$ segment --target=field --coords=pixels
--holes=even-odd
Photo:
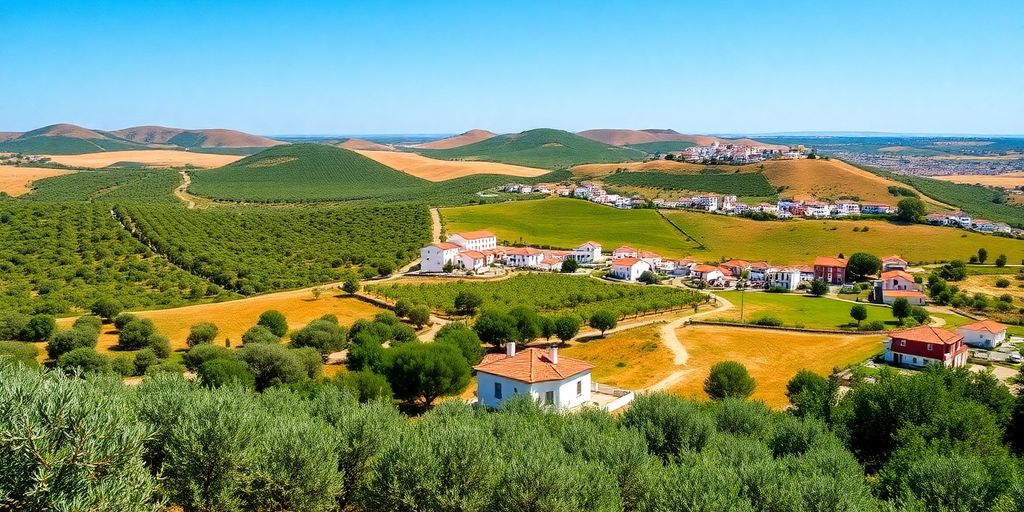
[[[430,239],[430,220],[427,208],[415,206],[343,207],[221,208],[196,209],[174,208],[139,205],[120,205],[115,209],[119,217],[135,228],[138,236],[178,266],[203,277],[224,288],[248,295],[267,291],[301,287],[339,280],[347,270],[359,267],[395,269],[418,255],[419,248]]]
[[[822,375],[828,375],[834,367],[843,367],[866,360],[882,351],[882,335],[826,335],[736,327],[699,325],[680,328],[676,333],[690,356],[684,369],[689,371],[680,383],[670,390],[675,393],[706,400],[703,384],[712,366],[717,362],[731,360],[744,364],[757,384],[753,398],[762,400],[774,408],[781,408],[788,403],[785,393],[786,384],[799,369],[808,369]]]
[[[648,388],[675,371],[673,352],[660,342],[660,330],[664,324],[657,323],[652,325],[625,330],[610,334],[606,337],[572,345],[560,350],[562,355],[583,360],[593,364],[592,377],[594,381],[631,390],[640,390]]]
[[[810,264],[816,256],[844,254],[865,251],[879,256],[897,254],[914,263],[925,263],[958,259],[965,260],[983,246],[993,255],[1006,254],[1011,262],[1020,260],[1024,255],[1024,241],[975,233],[953,228],[922,225],[904,225],[879,220],[859,221],[818,220],[760,221],[719,215],[680,211],[671,211],[664,214],[687,233],[704,244],[705,248],[692,254],[710,259],[727,258],[741,258],[751,260],[766,260],[776,264]]]
[[[32,192],[23,197],[28,200],[48,202],[88,201],[98,196],[131,183],[145,179],[158,172],[174,172],[168,171],[134,170],[98,170],[96,171],[82,171],[40,180],[34,183]]]
[[[740,306],[742,297],[743,311],[742,321],[748,323],[762,317],[771,316],[782,320],[785,326],[827,330],[845,328],[855,322],[849,315],[853,303],[822,297],[813,297],[796,293],[730,292],[719,292],[719,295],[733,303],[735,307],[714,318],[734,322],[740,322]],[[864,304],[868,311],[868,317],[866,321],[879,320],[886,322],[894,321],[890,308],[876,305]]]
[[[603,178],[605,184],[613,186],[626,186],[677,191],[702,192],[734,195],[748,197],[752,196],[763,197],[775,195],[776,189],[769,184],[763,173],[732,173],[728,174],[712,173],[690,174],[677,174],[661,172],[618,172]]]
[[[273,309],[283,313],[288,320],[290,329],[298,329],[310,321],[327,314],[335,314],[342,325],[347,325],[360,318],[369,318],[382,310],[372,305],[357,299],[340,296],[335,292],[326,291],[314,301],[309,290],[296,290],[225,302],[205,304],[170,309],[136,312],[137,317],[152,319],[159,331],[169,337],[174,350],[187,348],[186,340],[191,326],[196,323],[206,321],[215,323],[220,329],[215,343],[222,344],[226,338],[231,340],[232,346],[240,346],[242,333],[257,323],[260,313]],[[107,353],[117,344],[117,335],[111,326],[106,326],[97,347]],[[65,318],[58,321],[59,327],[70,327],[74,318]]]
[[[643,152],[631,149],[611,146],[563,131],[550,129],[536,129],[516,134],[500,135],[475,143],[444,150],[419,150],[423,155],[442,160],[475,160],[497,162],[546,169],[561,169],[584,163],[601,163],[624,162],[641,160],[644,156]]]
[[[993,175],[962,175],[936,176],[935,179],[962,184],[973,185],[978,184],[986,186],[1005,188],[1016,188],[1024,186],[1024,172],[1017,172]]]
[[[433,159],[414,153],[391,151],[356,151],[360,154],[392,168],[399,170],[420,178],[435,182],[471,175],[484,174],[493,174],[522,177],[535,177],[548,173],[548,170],[493,162],[451,161]]]
[[[98,297],[113,296],[132,309],[183,305],[219,294],[204,280],[179,269],[138,242],[111,217],[108,206],[82,203],[44,204],[14,200],[0,200],[0,310],[62,314],[88,308]]]
[[[34,181],[57,176],[68,174],[74,171],[60,169],[5,166],[0,166],[0,193],[4,193],[10,196],[19,196],[29,192]]]
[[[101,168],[124,162],[129,162],[143,165],[149,167],[182,167],[189,165],[194,167],[211,168],[224,166],[239,160],[242,156],[212,154],[173,150],[132,150],[128,151],[113,151],[73,155],[46,155],[55,163],[74,167]]]
[[[956,284],[962,289],[970,294],[981,293],[994,297],[998,297],[1005,294],[1011,295],[1014,299],[1018,307],[1024,307],[1024,280],[1017,279],[1017,275],[1011,271],[1004,275],[970,275],[967,279]],[[1000,279],[1007,279],[1010,283],[1009,287],[1003,288],[996,287],[996,281]]]
[[[412,303],[426,304],[436,311],[447,312],[454,309],[454,299],[459,292],[469,290],[478,293],[484,300],[483,309],[491,308],[505,310],[520,306],[530,307],[545,313],[573,313],[586,320],[593,311],[604,309],[612,311],[620,317],[689,306],[704,299],[704,295],[694,291],[671,287],[612,284],[588,277],[553,274],[520,274],[508,279],[479,282],[460,280],[441,283],[391,283],[367,286],[368,292],[393,300],[405,299]]]
[[[687,148],[696,146],[695,142],[681,141],[661,141],[655,142],[633,144],[627,145],[628,147],[646,152],[651,154],[658,153],[665,153],[681,151]]]
[[[577,199],[556,198],[543,200],[443,209],[441,214],[448,232],[484,229],[493,231],[500,240],[552,246],[562,248],[573,248],[588,240],[594,240],[602,244],[606,253],[620,245],[628,244],[638,249],[654,251],[666,256],[679,257],[694,253],[698,248],[652,210],[620,210]]]
[[[587,164],[572,166],[571,171],[573,176],[584,178],[599,178],[613,173],[619,170],[640,171],[656,171],[686,174],[695,174],[713,166],[666,160],[648,160],[650,161],[606,164]],[[748,169],[743,172],[753,172]]]

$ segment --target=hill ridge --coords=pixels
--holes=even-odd
[[[641,160],[645,155],[642,151],[610,145],[579,136],[567,131],[548,128],[538,128],[517,133],[500,135],[475,143],[446,150],[420,150],[424,155],[439,159],[456,160],[478,160],[505,163],[530,167],[550,169],[561,169],[584,163],[606,163],[625,162]]]
[[[438,140],[416,145],[411,147],[421,149],[451,149],[486,140],[498,136],[495,133],[481,129],[472,129],[460,134]]]

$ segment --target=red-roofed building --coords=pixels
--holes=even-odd
[[[559,410],[572,409],[588,403],[591,399],[591,370],[594,366],[584,361],[566,357],[559,357],[557,346],[547,350],[528,348],[516,354],[515,343],[509,343],[504,354],[489,354],[474,368],[477,372],[477,396],[480,403],[489,408],[499,407],[503,401],[517,395],[528,394],[541,403]]]
[[[873,281],[873,292],[875,301],[891,305],[896,299],[901,298],[907,299],[913,305],[925,305],[925,294],[921,291],[922,287],[915,282],[913,275],[903,270],[889,270],[881,274],[880,279]]]
[[[430,273],[437,273],[444,272],[446,266],[456,266],[460,247],[454,244],[441,242],[428,245],[422,248],[420,254],[421,262],[420,266],[421,272]]]
[[[652,270],[651,264],[644,260],[637,258],[622,258],[613,260],[610,275],[614,278],[631,281],[636,281],[644,272]]]
[[[907,270],[908,262],[897,255],[892,255],[881,258],[883,271],[896,270]]]
[[[452,234],[447,241],[467,249],[479,251],[495,249],[497,245],[496,235],[488,231],[481,230],[477,231],[461,232]]]
[[[823,280],[829,284],[838,285],[843,285],[846,281],[846,260],[841,258],[823,257],[817,257],[814,262],[814,270],[815,278]]]
[[[964,336],[964,342],[969,345],[982,347],[991,349],[996,347],[1003,343],[1006,339],[1007,333],[1007,326],[997,322],[988,319],[964,325],[957,328],[957,332]]]
[[[517,247],[505,251],[505,264],[510,267],[533,268],[537,268],[545,257],[544,251],[530,247]]]
[[[948,367],[963,367],[967,361],[967,347],[961,334],[929,326],[921,326],[889,333],[889,338],[885,342],[885,361],[898,366],[921,367],[931,364],[941,364]]]
[[[638,258],[638,253],[636,249],[627,245],[617,247],[617,248],[613,250],[612,257],[613,259],[628,258]]]

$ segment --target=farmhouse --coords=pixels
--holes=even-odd
[[[474,368],[477,372],[477,395],[480,403],[489,408],[498,408],[504,400],[522,394],[527,394],[544,405],[559,410],[570,410],[586,404],[591,401],[591,364],[576,359],[559,357],[557,347],[552,347],[547,351],[530,347],[516,354],[515,343],[507,343],[505,354],[489,354]]]
[[[479,251],[496,249],[497,245],[496,235],[488,231],[472,231],[468,232],[454,233],[448,238],[447,242],[457,245],[465,249]]]
[[[531,268],[538,268],[545,256],[544,252],[535,248],[529,247],[510,248],[505,253],[505,265],[512,267]]]
[[[649,271],[653,268],[647,261],[636,258],[622,258],[617,260],[613,260],[611,272],[611,276],[621,280],[636,281],[645,271]]]
[[[487,266],[488,264],[488,256],[482,252],[473,250],[462,250],[458,255],[461,268],[473,271],[477,271]]]
[[[862,212],[858,203],[848,200],[837,200],[832,206],[832,211],[834,215],[838,217],[854,215],[858,215]]]
[[[617,248],[613,250],[612,256],[613,260],[615,259],[628,258],[638,258],[638,253],[636,249],[628,245],[624,245]]]
[[[766,274],[766,282],[769,287],[776,287],[785,289],[791,291],[798,289],[801,279],[801,272],[799,268],[793,267],[784,267],[776,269],[769,269]]]
[[[456,265],[455,260],[458,258],[460,247],[454,244],[441,242],[428,245],[422,248],[420,252],[421,264],[421,272],[436,273],[445,272],[445,265]]]
[[[897,255],[892,255],[881,258],[883,271],[896,270],[907,270],[908,262]]]
[[[817,257],[814,262],[814,277],[834,285],[843,285],[846,281],[846,267],[847,261],[841,258],[823,257]]]
[[[602,248],[601,244],[593,241],[588,241],[574,249],[571,256],[577,263],[592,263],[601,260],[602,256],[601,252]]]
[[[984,320],[964,325],[955,330],[964,337],[964,342],[968,345],[991,349],[996,347],[1003,343],[1006,339],[1007,331],[1007,326],[991,320]]]
[[[895,209],[890,205],[882,203],[865,203],[860,205],[860,212],[864,214],[891,214],[895,212]]]
[[[873,296],[875,301],[891,305],[896,299],[903,298],[913,305],[925,305],[925,296],[920,285],[916,283],[913,276],[904,270],[897,269],[883,272],[878,280],[873,281]]]
[[[808,217],[820,218],[829,217],[831,212],[831,207],[827,204],[813,201],[804,203],[804,215]]]
[[[891,364],[899,366],[921,367],[931,364],[941,364],[948,367],[961,367],[965,365],[967,360],[967,347],[964,343],[964,336],[956,333],[928,326],[920,326],[914,328],[891,332],[885,343],[885,360]]]

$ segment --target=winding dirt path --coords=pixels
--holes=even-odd
[[[174,195],[185,203],[188,209],[195,209],[196,204],[191,195],[187,191],[188,188],[191,182],[191,178],[188,172],[181,170],[180,174],[182,178],[182,182],[174,191]]]
[[[429,208],[432,224],[432,240],[435,244],[441,242],[442,226],[441,218],[439,212],[437,208]]]
[[[660,341],[674,353],[674,365],[679,366],[685,366],[688,361],[688,353],[675,332],[684,325],[687,321],[721,313],[735,307],[731,302],[713,293],[708,293],[718,301],[719,306],[714,309],[684,316],[674,320],[664,325],[661,330]],[[678,370],[645,389],[648,391],[659,391],[669,389],[685,377],[691,370]]]

